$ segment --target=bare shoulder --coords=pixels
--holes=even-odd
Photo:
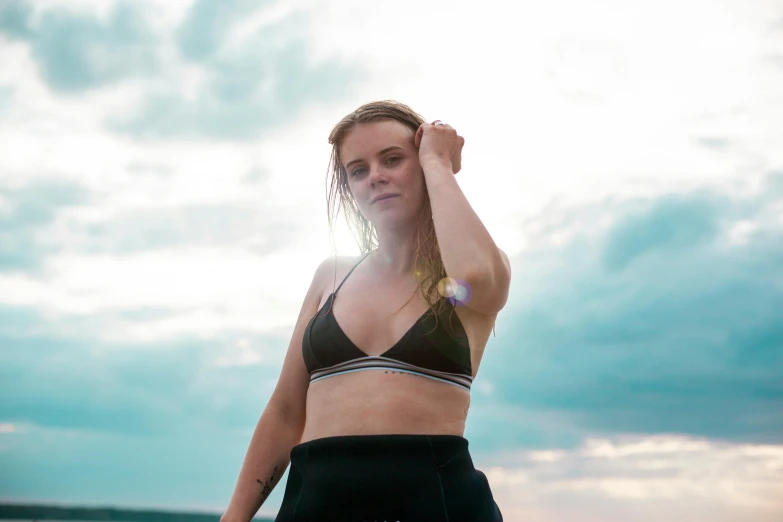
[[[320,284],[324,296],[333,291],[342,279],[353,266],[361,259],[361,255],[339,255],[327,257],[323,259],[316,270],[316,277]]]

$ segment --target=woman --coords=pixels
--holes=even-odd
[[[454,177],[460,169],[463,140],[452,127],[437,120],[431,125],[407,106],[390,100],[366,104],[344,118],[331,132],[331,197],[338,196],[360,238],[362,257],[325,259],[317,268],[300,313],[276,388],[258,423],[223,522],[249,522],[291,463],[291,468],[277,522],[374,521],[424,522],[503,521],[484,473],[474,468],[463,433],[470,400],[470,388],[496,317],[507,301],[511,266],[468,203]],[[327,200],[331,229],[333,204]]]

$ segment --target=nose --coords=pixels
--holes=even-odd
[[[380,165],[375,165],[370,167],[369,172],[369,178],[372,183],[382,182],[386,180],[386,175],[382,166]]]

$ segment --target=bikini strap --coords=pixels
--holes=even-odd
[[[335,295],[338,292],[340,288],[350,275],[357,266],[372,252],[368,252],[361,260],[354,265],[344,278],[340,284],[334,292]]]

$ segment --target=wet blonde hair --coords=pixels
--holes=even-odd
[[[420,126],[426,120],[407,105],[391,100],[382,100],[364,104],[343,118],[331,131],[328,141],[332,146],[332,150],[328,172],[329,190],[327,197],[327,207],[331,242],[334,250],[334,222],[341,209],[345,211],[346,221],[358,243],[362,254],[366,254],[377,248],[379,243],[376,229],[373,224],[362,215],[349,188],[347,174],[340,156],[340,149],[347,134],[355,125],[382,120],[395,120],[406,126],[415,134]],[[437,300],[432,304],[430,297],[440,281],[447,276],[442,261],[435,231],[428,190],[425,183],[425,200],[418,214],[418,219],[414,234],[414,253],[413,274],[419,284],[417,288],[435,317],[437,327],[437,319],[447,306],[448,299],[436,290]]]

